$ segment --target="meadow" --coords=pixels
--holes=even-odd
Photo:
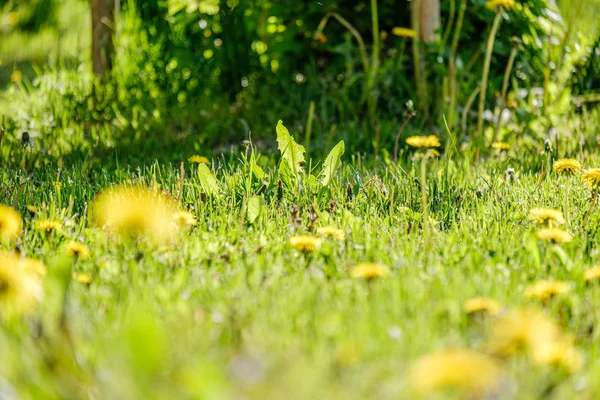
[[[476,101],[486,69],[470,75],[452,61],[453,53],[441,52],[464,76],[457,78],[457,110],[435,99],[452,75],[430,69],[430,92],[388,86],[393,64],[406,69],[397,53],[382,58],[381,70],[338,88],[326,86],[341,75],[293,68],[295,83],[254,72],[245,79],[251,93],[216,93],[216,85],[194,90],[181,43],[166,35],[155,48],[141,27],[146,9],[132,1],[124,4],[115,47],[119,61],[109,77],[92,77],[78,46],[67,46],[62,57],[47,45],[51,27],[30,36],[14,31],[0,45],[0,54],[11,67],[0,72],[0,157],[0,399],[564,399],[596,399],[600,394],[599,314],[600,290],[600,152],[599,122],[594,57],[600,39],[576,34],[575,51],[566,55],[551,37],[532,55],[519,46],[520,56],[505,57],[507,38],[498,33],[499,59],[488,60],[489,89],[485,119]],[[540,2],[490,1],[479,4],[488,25],[484,42],[493,45],[494,27],[501,18],[535,12]],[[168,8],[173,36],[180,26],[224,23],[224,14],[213,14],[189,8]],[[59,8],[58,18],[79,23],[61,33],[67,43],[77,43],[87,5],[76,0],[72,9]],[[336,48],[345,69],[360,65],[361,52]],[[274,74],[272,60],[284,63],[285,50],[269,54],[267,73]],[[323,21],[315,30],[318,46],[326,44]],[[157,48],[174,52],[179,58],[163,60]],[[555,61],[566,62],[555,69],[531,60]],[[399,30],[403,47],[416,33]],[[474,47],[474,69],[484,51]],[[533,77],[521,78],[530,60]],[[473,74],[478,88],[465,91]],[[37,66],[35,57],[55,59]],[[465,20],[467,33],[478,25]],[[36,46],[19,51],[31,39]],[[423,110],[423,94],[432,104]],[[210,63],[205,49],[196,50]],[[216,62],[226,75],[228,65]]]

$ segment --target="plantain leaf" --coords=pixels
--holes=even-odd
[[[201,163],[198,166],[198,174],[200,181],[200,185],[207,195],[217,195],[219,192],[219,187],[218,182],[211,172],[207,165]]]
[[[345,144],[343,140],[342,140],[332,149],[326,158],[323,167],[321,174],[322,174],[322,180],[321,182],[323,186],[327,186],[330,182],[334,174],[335,174],[341,163],[341,158],[344,153],[345,149]]]
[[[279,120],[276,128],[278,148],[282,154],[282,158],[288,165],[293,177],[297,179],[299,174],[302,172],[302,165],[305,160],[304,156],[305,150],[303,146],[296,143],[286,127],[284,126],[282,121]]]

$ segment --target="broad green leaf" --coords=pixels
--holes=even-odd
[[[304,156],[305,150],[303,146],[296,143],[286,127],[284,126],[282,121],[279,120],[276,128],[278,148],[282,154],[282,157],[288,165],[293,177],[297,179],[302,169],[302,165],[305,160]]]
[[[247,206],[247,216],[248,222],[249,224],[253,224],[260,215],[261,209],[261,198],[258,196],[254,196],[249,198]]]
[[[253,161],[251,167],[253,175],[255,176],[258,181],[262,180],[265,178],[265,174],[261,167],[259,166],[254,162]]]
[[[279,177],[281,180],[283,184],[287,189],[292,190],[295,186],[293,182],[294,182],[294,177],[291,172],[290,169],[289,165],[286,163],[282,163],[279,169]]]
[[[200,184],[205,193],[209,195],[217,195],[219,192],[219,187],[218,182],[211,172],[207,165],[201,163],[198,166],[198,175],[200,180]]]
[[[343,140],[342,140],[332,149],[326,158],[324,163],[323,168],[321,173],[323,178],[321,182],[323,186],[327,186],[330,182],[334,174],[335,174],[341,163],[341,157],[344,153],[345,149],[345,144]]]

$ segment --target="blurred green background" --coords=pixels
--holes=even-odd
[[[412,39],[393,35],[394,28],[411,26],[409,1],[369,1],[329,0],[304,2],[252,0],[181,0],[121,1],[115,26],[116,68],[100,85],[90,77],[91,18],[88,0],[3,0],[0,5],[0,87],[7,89],[0,94],[0,114],[7,118],[8,140],[17,140],[22,130],[31,131],[55,157],[78,149],[84,152],[97,137],[106,148],[118,143],[123,149],[143,147],[151,154],[157,139],[176,147],[221,149],[252,136],[259,142],[280,118],[290,122],[292,129],[305,136],[312,102],[311,130],[315,150],[326,148],[333,140],[347,139],[351,150],[379,151],[393,148],[399,124],[405,119],[407,102],[414,102],[419,112],[406,131],[444,131],[444,118],[450,121],[450,128],[468,141],[475,122],[472,99],[481,81],[486,42],[495,13],[485,7],[485,0],[467,0],[463,24],[456,28],[461,0],[441,0],[441,25],[438,41],[422,46],[423,92],[417,83]],[[593,55],[598,42],[599,1],[561,0],[531,0],[517,3],[517,9],[506,13],[495,41],[486,96],[486,116],[495,114],[511,49],[518,49],[515,66],[509,77],[508,105],[523,112],[515,113],[517,126],[528,125],[524,132],[538,141],[570,107],[560,96],[595,96],[600,92],[600,62]],[[456,100],[449,100],[449,59],[456,60]],[[320,35],[315,36],[328,12],[343,17],[352,30],[331,17]],[[373,41],[372,4],[378,4],[378,42]],[[363,55],[353,32],[362,38],[368,65],[363,65]],[[540,100],[533,97],[541,90],[548,106],[538,107]],[[456,36],[458,40],[455,57],[450,42]],[[371,75],[374,57],[378,59],[376,72]]]

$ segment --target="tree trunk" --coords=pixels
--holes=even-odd
[[[114,48],[113,41],[113,33],[112,28],[114,24],[115,0],[91,0],[92,26],[92,61],[94,74],[98,76],[103,76],[112,69],[112,60]]]
[[[437,38],[437,32],[440,27],[440,0],[421,0],[420,27],[420,37],[423,42],[428,43],[435,41]]]

